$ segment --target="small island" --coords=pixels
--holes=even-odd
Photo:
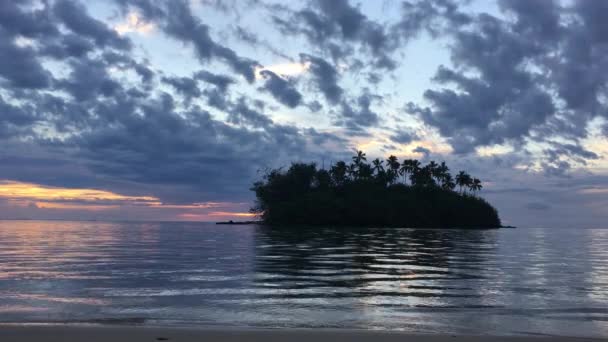
[[[453,178],[445,162],[438,164],[433,161],[423,166],[418,160],[408,159],[401,162],[393,155],[385,161],[376,158],[369,165],[365,153],[359,150],[350,163],[338,161],[327,169],[317,167],[316,163],[294,163],[287,169],[280,168],[267,171],[261,180],[255,183],[252,188],[256,196],[256,204],[250,211],[259,215],[263,223],[269,225],[313,225],[397,227],[435,228],[500,228],[501,223],[497,210],[477,194],[482,188],[482,182],[462,170]]]

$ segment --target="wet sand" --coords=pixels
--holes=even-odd
[[[221,329],[172,328],[148,327],[74,326],[75,325],[23,326],[0,326],[0,342],[65,342],[69,341],[98,342],[135,342],[168,341],[193,342],[198,341],[239,342],[276,342],[280,341],[301,342],[334,342],[339,341],[370,342],[374,341],[383,342],[411,341],[430,342],[441,342],[445,341],[458,342],[471,341],[475,342],[490,341],[506,342],[563,341],[608,341],[608,339],[600,339],[546,336],[531,337],[469,336],[443,335],[414,335],[397,332],[357,330],[343,330],[281,329],[272,330],[250,329],[235,329],[231,328]]]

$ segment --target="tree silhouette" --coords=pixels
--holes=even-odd
[[[408,160],[404,160],[402,164],[400,169],[400,173],[404,178],[404,183],[407,183],[407,177],[418,170],[420,167],[420,163],[418,160],[412,159],[406,159]]]
[[[392,155],[390,156],[389,156],[386,162],[387,162],[388,170],[388,181],[391,185],[392,184],[397,180],[399,174],[399,170],[400,164],[396,156]]]
[[[481,181],[477,178],[473,178],[471,183],[469,186],[471,190],[475,193],[476,193],[481,190],[483,186],[482,187]]]
[[[365,153],[361,151],[357,151],[357,153],[356,155],[352,157],[352,159],[357,166],[362,164],[362,163],[368,159],[366,159],[366,155]]]
[[[481,181],[460,170],[454,180],[445,162],[438,164],[433,161],[423,167],[418,160],[407,159],[400,164],[396,156],[390,156],[385,163],[377,158],[368,165],[365,153],[358,151],[350,164],[340,161],[332,165],[329,170],[317,169],[316,164],[294,163],[286,170],[282,168],[267,171],[261,181],[255,182],[252,188],[256,195],[256,205],[251,211],[259,214],[266,224],[348,225],[355,226],[363,225],[415,227],[500,227],[500,221],[496,209],[481,198],[463,193],[463,187],[476,194],[482,187]],[[399,174],[410,179],[410,185],[397,182]],[[453,191],[457,184],[460,188],[460,192]]]
[[[345,162],[341,161],[340,161],[333,165],[330,169],[330,173],[332,181],[337,185],[340,186],[344,185],[347,179],[347,176],[348,168]]]
[[[463,188],[467,188],[471,183],[471,176],[467,173],[465,171],[461,171],[457,174],[456,179],[456,183],[459,187],[460,188],[460,192],[463,193]]]

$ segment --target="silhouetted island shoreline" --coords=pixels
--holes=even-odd
[[[267,171],[261,180],[255,183],[252,188],[256,196],[256,204],[250,211],[260,216],[262,224],[273,226],[314,226],[387,227],[488,229],[502,227],[497,210],[477,194],[482,188],[482,182],[462,170],[453,178],[445,162],[438,164],[433,161],[423,166],[418,160],[408,159],[400,163],[396,156],[390,156],[385,162],[377,158],[368,165],[365,153],[358,151],[350,164],[340,161],[330,166],[329,170],[319,169],[315,163],[292,163],[288,169],[279,168]]]
[[[262,224],[265,222],[261,221],[236,221],[231,220],[227,221],[220,221],[215,223],[218,225],[243,225],[258,224]]]

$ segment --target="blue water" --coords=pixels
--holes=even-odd
[[[253,226],[220,226],[204,223],[111,223],[87,222],[0,221],[0,323],[98,323],[201,326],[298,327],[386,329],[422,333],[526,335],[608,336],[608,229],[507,229],[482,231],[399,229],[271,229]]]

